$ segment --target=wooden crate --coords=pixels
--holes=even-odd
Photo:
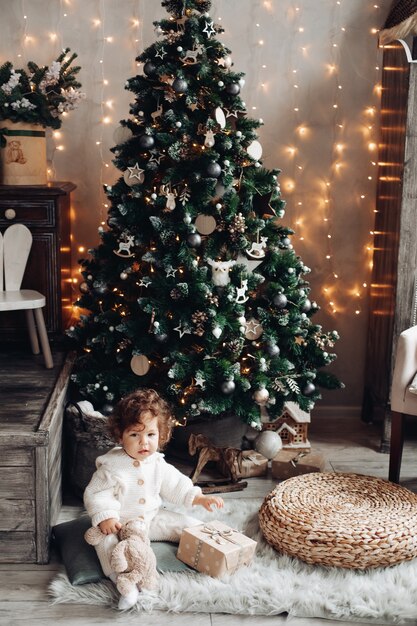
[[[0,357],[0,490],[0,563],[47,563],[49,558],[50,529],[56,522],[62,503],[61,490],[62,426],[68,383],[74,357],[66,357],[64,353],[53,352],[55,364],[53,370],[45,370],[41,359],[33,356],[28,345],[26,350],[2,350]]]

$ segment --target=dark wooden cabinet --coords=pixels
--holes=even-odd
[[[12,186],[0,185],[0,231],[3,232],[12,223],[23,223],[29,228],[33,236],[33,242],[23,282],[22,288],[38,290],[46,296],[45,319],[46,327],[50,338],[58,338],[68,325],[71,316],[72,300],[71,286],[70,193],[77,187],[69,182],[52,182],[45,186]],[[19,312],[11,312],[0,315],[0,340],[5,341],[20,339],[26,331],[24,315]]]
[[[394,361],[398,337],[401,332],[415,323],[415,281],[417,266],[417,80],[416,39],[414,39],[413,54],[406,55],[407,48],[397,41],[384,48],[383,58],[378,176],[374,236],[374,245],[367,352],[365,374],[365,390],[362,416],[364,421],[371,421],[382,417],[384,428],[381,444],[381,451],[388,452],[390,443],[390,391]]]

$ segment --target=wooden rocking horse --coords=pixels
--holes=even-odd
[[[188,443],[189,452],[191,456],[198,455],[195,465],[190,475],[192,482],[196,483],[203,469],[209,461],[219,462],[223,462],[227,467],[231,476],[226,479],[215,479],[198,482],[202,487],[203,493],[224,492],[229,492],[243,490],[247,485],[246,481],[239,482],[237,475],[237,465],[236,461],[242,451],[236,448],[215,446],[210,439],[203,435],[199,434],[191,434]]]

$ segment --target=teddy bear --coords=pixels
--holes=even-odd
[[[24,156],[20,141],[13,140],[8,142],[6,154],[6,164],[12,163],[26,164],[26,159]]]
[[[120,541],[113,550],[110,561],[112,568],[117,575],[115,582],[117,588],[121,595],[118,608],[123,609],[131,608],[137,601],[139,594],[139,589],[156,590],[159,584],[159,575],[157,571],[156,559],[144,526],[143,521],[132,519],[123,524],[118,534]],[[91,545],[98,545],[105,536],[98,527],[90,527],[84,535],[86,541]]]

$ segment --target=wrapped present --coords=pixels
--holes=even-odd
[[[232,476],[233,480],[251,477],[262,476],[266,475],[268,470],[268,459],[258,452],[254,450],[240,450],[232,448],[226,448],[223,452],[223,454],[217,465],[220,472],[227,477]]]
[[[299,451],[293,450],[282,450],[272,459],[271,466],[271,472],[273,477],[282,480],[299,475],[314,472],[320,472],[324,470],[325,466],[325,460],[322,454],[313,452],[306,450]]]
[[[182,533],[177,553],[177,558],[198,571],[217,578],[233,573],[242,566],[248,565],[251,561],[255,552],[256,542],[238,531],[233,529],[218,520],[187,528]]]

